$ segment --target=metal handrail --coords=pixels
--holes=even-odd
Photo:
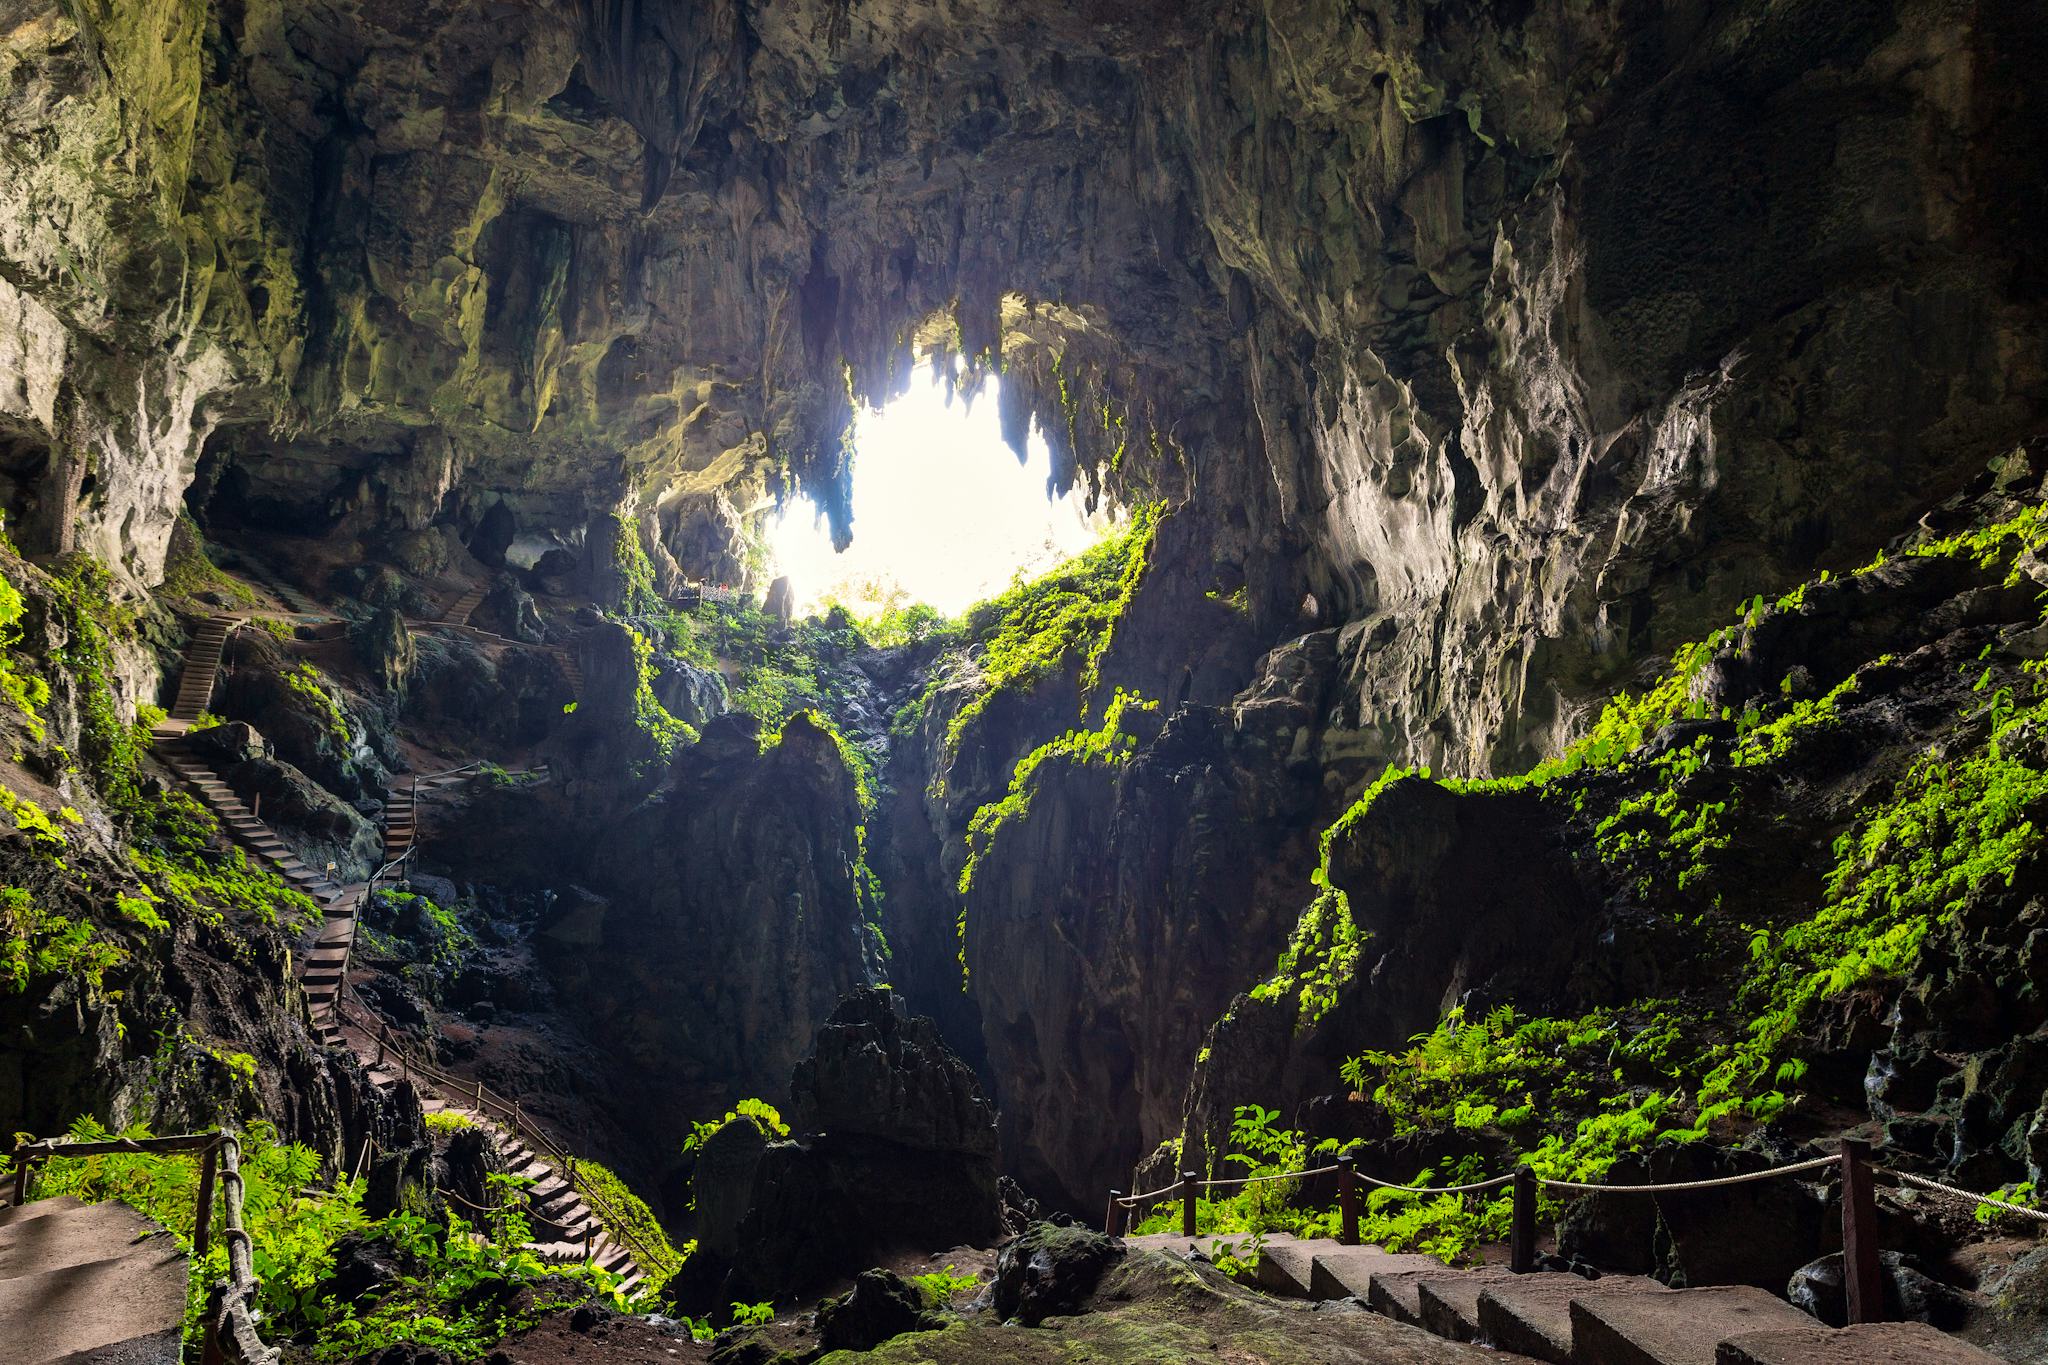
[[[362,1024],[375,1026],[379,1047],[396,1055],[409,1073],[416,1073],[476,1106],[485,1117],[508,1124],[514,1135],[530,1143],[562,1172],[564,1179],[603,1221],[607,1234],[628,1247],[640,1260],[644,1271],[656,1257],[628,1227],[618,1213],[594,1190],[575,1181],[575,1157],[533,1122],[516,1100],[511,1102],[489,1092],[481,1081],[469,1083],[412,1054],[392,1039],[388,1027],[378,1020],[362,997],[344,982],[343,995],[336,997],[354,1008]]]

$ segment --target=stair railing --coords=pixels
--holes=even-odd
[[[242,1365],[280,1365],[281,1351],[264,1344],[257,1331],[255,1302],[260,1286],[254,1270],[252,1240],[246,1228],[244,1179],[240,1170],[240,1145],[238,1135],[224,1129],[206,1133],[139,1138],[24,1140],[13,1149],[13,1203],[26,1204],[34,1166],[53,1159],[71,1159],[109,1154],[188,1153],[201,1158],[192,1243],[194,1260],[204,1259],[210,1247],[215,1188],[218,1184],[223,1215],[221,1233],[228,1246],[229,1276],[214,1289],[216,1304],[205,1319],[202,1359],[209,1362],[231,1359]]]
[[[356,1013],[358,1023],[377,1038],[377,1064],[383,1063],[387,1054],[399,1061],[405,1079],[417,1075],[450,1097],[475,1105],[480,1113],[506,1125],[515,1136],[524,1140],[553,1165],[599,1217],[608,1234],[635,1254],[644,1270],[656,1258],[613,1208],[589,1184],[578,1184],[575,1178],[575,1157],[534,1122],[516,1099],[510,1101],[490,1092],[482,1081],[466,1082],[405,1049],[355,991],[344,984],[343,1002]]]

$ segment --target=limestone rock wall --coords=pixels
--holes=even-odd
[[[1352,622],[1340,710],[1356,752],[1483,770],[1556,748],[1595,697],[1760,584],[1845,559],[2040,417],[2042,333],[2031,297],[2040,32],[2017,0],[1734,0],[1669,12],[1615,5],[1154,4],[1105,10],[975,0],[946,9],[819,0],[646,9],[581,0],[496,7],[187,3],[32,7],[5,35],[7,162],[0,231],[8,495],[14,524],[73,536],[147,580],[194,471],[227,503],[322,525],[343,504],[392,537],[450,524],[491,558],[525,535],[582,553],[590,519],[626,503],[659,535],[666,572],[742,575],[749,518],[799,486],[823,500],[843,535],[849,404],[892,393],[918,345],[1003,365],[1006,425],[1046,429],[1062,482],[1192,502],[1218,563],[1249,580],[1261,630]]]
[[[487,563],[549,563],[603,589],[618,512],[652,533],[662,576],[746,577],[748,538],[775,499],[808,492],[849,535],[847,416],[903,384],[917,348],[962,357],[969,385],[1000,368],[1005,429],[1046,431],[1059,484],[1179,505],[1162,583],[1245,594],[1243,623],[1225,626],[1186,602],[1146,608],[1106,674],[1198,708],[1235,708],[1179,723],[1156,765],[1065,779],[1014,866],[992,870],[969,960],[1007,1124],[1072,1125],[1057,1137],[1006,1132],[1054,1187],[1094,1183],[1093,1148],[1160,1137],[1171,1069],[1294,898],[1299,826],[1391,760],[1468,773],[1511,770],[1560,746],[1596,704],[1754,593],[1861,560],[2043,418],[2041,25],[2027,0],[1718,0],[1697,4],[1173,0],[1089,7],[1035,0],[725,0],[679,7],[578,0],[390,5],[299,0],[26,0],[0,27],[0,492],[26,550],[88,547],[140,584],[158,577],[175,510],[352,537],[368,558],[464,544]],[[1298,636],[1320,640],[1315,711],[1249,761],[1233,736]],[[912,901],[944,915],[962,809],[927,811],[940,865]],[[993,743],[947,780],[957,802],[1003,784],[1018,753]],[[1245,878],[1168,904],[1157,868],[1220,865]],[[1150,982],[1190,983],[1170,1022],[1151,1017]],[[916,956],[941,962],[944,920]]]

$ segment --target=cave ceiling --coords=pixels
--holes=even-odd
[[[241,489],[254,505],[395,536],[492,517],[572,548],[615,511],[638,521],[665,576],[742,577],[749,526],[779,500],[807,492],[848,536],[848,417],[899,390],[920,347],[961,357],[969,383],[1001,366],[1006,432],[1045,431],[1059,482],[1119,504],[1164,497],[1202,524],[1182,571],[1245,582],[1262,634],[1340,625],[1350,696],[1385,753],[1488,764],[1550,750],[1600,696],[1750,592],[1869,550],[2040,418],[2044,340],[2037,294],[2041,25],[2012,0],[1733,0],[1697,6],[1317,0],[1073,3],[1030,0],[390,3],[379,0],[23,0],[0,28],[0,415],[21,469],[74,454],[93,469],[75,534],[138,586],[152,582],[188,487]]]

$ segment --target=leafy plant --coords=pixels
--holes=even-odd
[[[949,1265],[941,1271],[927,1272],[910,1277],[930,1307],[945,1308],[956,1296],[976,1290],[981,1282],[977,1276],[958,1274],[955,1266]]]
[[[683,1142],[682,1151],[686,1154],[696,1153],[715,1132],[732,1123],[749,1121],[767,1138],[786,1138],[790,1131],[777,1110],[771,1105],[757,1098],[746,1098],[739,1101],[719,1119],[693,1123],[692,1132]]]

